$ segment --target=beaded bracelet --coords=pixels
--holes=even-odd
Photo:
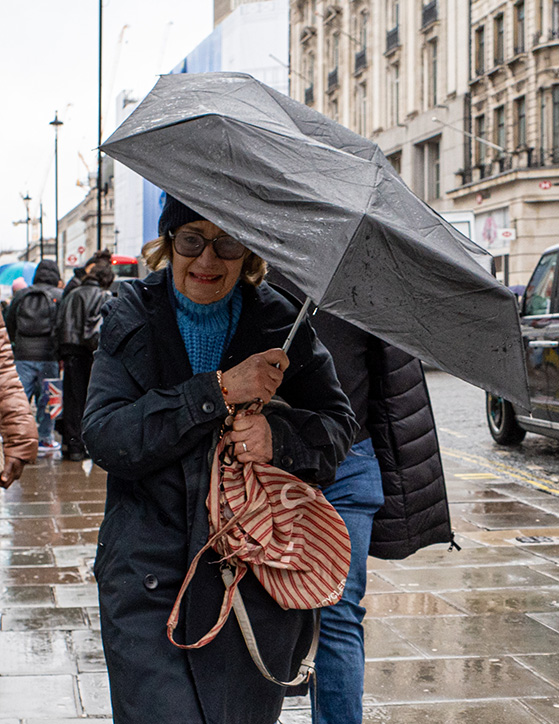
[[[222,370],[217,370],[216,372],[218,384],[222,393],[227,410],[230,415],[233,415],[235,411],[235,406],[227,402],[225,398],[228,393],[228,389],[223,385],[222,380]]]

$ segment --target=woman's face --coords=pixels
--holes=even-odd
[[[173,247],[172,271],[175,285],[179,292],[195,303],[208,304],[224,298],[233,288],[240,276],[246,253],[239,259],[229,260],[220,258],[216,255],[212,244],[207,244],[199,257],[188,257],[179,255]],[[201,220],[186,224],[175,230],[175,235],[182,231],[196,231],[209,240],[225,234],[218,226],[206,220]]]

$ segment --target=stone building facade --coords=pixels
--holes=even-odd
[[[559,0],[339,0],[335,5],[326,0],[291,0],[291,95],[377,142],[412,190],[496,256],[498,276],[507,283],[525,283],[539,253],[554,241],[559,205]]]
[[[559,242],[559,52],[559,0],[471,0],[471,59],[470,63],[471,131],[477,137],[490,142],[491,146],[474,139],[471,145],[470,160],[456,189],[449,194],[457,208],[474,207],[479,238],[496,254],[498,267],[505,271],[510,283],[525,283],[539,256],[546,247]],[[503,239],[498,231],[509,228],[508,239]]]

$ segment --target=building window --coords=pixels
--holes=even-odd
[[[475,133],[476,137],[475,144],[475,165],[480,166],[484,164],[486,150],[486,146],[483,142],[485,138],[486,129],[485,124],[485,115],[480,115],[475,120]]]
[[[494,125],[495,131],[494,133],[495,143],[503,149],[506,149],[506,139],[505,116],[505,109],[503,105],[495,109],[495,120]],[[499,158],[504,154],[504,150],[498,152]]]
[[[332,98],[329,103],[329,115],[331,119],[337,122],[339,121],[339,106],[337,98]]]
[[[339,51],[339,32],[335,32],[327,39],[327,58],[330,69],[328,73],[327,84],[327,91],[331,92],[338,87],[339,82],[338,75]]]
[[[368,16],[368,11],[362,11],[359,15],[359,25],[358,29],[359,31],[358,38],[360,46],[360,50],[364,51],[367,47],[367,38]]]
[[[399,105],[400,85],[399,64],[397,63],[389,66],[389,96],[388,100],[389,116],[389,126],[398,125],[400,112]]]
[[[305,95],[304,100],[307,105],[311,105],[314,101],[314,82],[315,66],[314,53],[304,54],[303,63],[303,75],[306,80]]]
[[[504,13],[499,13],[494,20],[494,64],[497,65],[504,63]]]
[[[477,28],[475,34],[475,71],[477,75],[483,74],[485,70],[485,27],[483,26]]]
[[[522,1],[516,3],[514,10],[515,22],[514,37],[515,49],[514,47],[515,55],[525,51],[525,3]]]
[[[387,159],[394,169],[396,173],[401,174],[401,165],[402,157],[401,150],[388,156],[387,155]]]
[[[526,146],[526,100],[524,96],[515,101],[515,139],[517,148],[522,148]]]
[[[415,154],[414,185],[416,193],[421,197],[428,201],[435,200],[441,198],[441,180],[440,157],[440,140],[436,139],[415,146]]]
[[[541,88],[539,92],[540,124],[540,142],[539,161],[540,165],[544,165],[546,160],[545,155],[545,150],[547,145],[546,138],[547,131],[546,114],[546,100],[545,89]]]
[[[357,133],[363,136],[367,136],[367,92],[366,83],[359,83],[356,88],[355,93],[355,105]]]
[[[387,15],[388,25],[389,29],[397,28],[399,25],[399,0],[388,0]]]
[[[436,38],[427,44],[427,76],[426,80],[427,92],[427,107],[432,107],[437,105],[438,101],[437,91],[438,79],[438,43]]]
[[[550,34],[553,39],[559,37],[559,0],[553,0],[552,9],[552,18],[551,29]]]
[[[559,163],[559,84],[552,87],[552,159],[553,163]]]

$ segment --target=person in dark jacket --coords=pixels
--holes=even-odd
[[[60,306],[57,322],[57,337],[60,358],[64,365],[63,388],[64,411],[63,416],[63,456],[73,461],[81,461],[87,454],[82,439],[81,426],[94,352],[97,348],[102,320],[101,308],[110,297],[108,290],[114,278],[111,268],[104,260],[89,266],[89,273],[85,276],[80,285],[64,298]]]
[[[160,270],[126,285],[106,316],[92,372],[84,421],[84,439],[94,462],[108,471],[106,513],[101,529],[94,571],[98,580],[103,640],[108,667],[115,724],[151,724],[156,721],[195,724],[276,724],[286,689],[265,679],[253,663],[235,617],[230,615],[215,639],[206,646],[186,651],[173,647],[166,636],[166,622],[191,561],[208,540],[208,511],[206,507],[212,454],[231,406],[260,398],[267,404],[276,392],[287,404],[264,405],[263,414],[234,417],[232,437],[239,462],[269,462],[312,483],[326,485],[334,480],[335,470],[353,442],[356,421],[338,384],[330,355],[318,341],[308,321],[296,334],[288,356],[280,349],[299,309],[263,281],[265,263],[218,227],[168,196],[159,224],[160,238],[144,249],[149,266]],[[312,611],[281,609],[251,572],[246,573],[239,586],[264,661],[277,679],[292,678],[308,648],[312,630]],[[224,593],[218,555],[212,550],[204,552],[185,595],[177,635],[186,643],[196,642],[216,623]]]
[[[322,610],[320,640],[316,661],[317,687],[311,698],[313,724],[361,724],[363,717],[362,703],[365,659],[363,621],[365,610],[360,603],[366,591],[368,556],[374,548],[376,533],[388,550],[382,557],[403,558],[429,543],[451,541],[448,510],[436,433],[425,381],[420,363],[409,355],[382,342],[373,335],[320,309],[312,318],[312,323],[321,341],[332,354],[341,386],[348,397],[360,427],[356,440],[347,457],[338,468],[336,482],[325,490],[325,495],[345,521],[351,540],[351,566],[342,598],[337,604]],[[299,297],[301,292],[274,269],[269,277],[280,286]],[[380,523],[380,531],[374,528],[375,519]],[[389,525],[388,532],[383,526],[383,521]]]
[[[60,445],[54,438],[54,422],[47,411],[48,395],[44,388],[44,379],[59,377],[59,367],[56,349],[55,332],[56,315],[59,302],[62,296],[62,283],[58,267],[53,260],[43,260],[37,266],[31,286],[22,289],[15,294],[6,314],[6,326],[13,345],[14,356],[18,373],[29,401],[35,398],[36,406],[36,417],[39,434],[39,454],[42,455],[60,450]]]

